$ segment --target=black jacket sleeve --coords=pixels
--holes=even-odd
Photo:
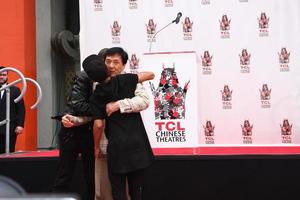
[[[67,106],[67,108],[65,112],[66,113],[82,116],[89,116],[91,115],[91,111],[89,103],[89,99],[91,94],[92,94],[92,82],[88,77],[84,71],[82,71],[76,75],[74,79],[74,81],[70,95],[68,99]]]
[[[16,110],[16,125],[19,126],[24,127],[25,115],[25,107],[23,97],[19,102],[15,103],[16,105],[15,104]],[[20,94],[20,92],[19,88],[16,87],[16,96],[17,98]]]

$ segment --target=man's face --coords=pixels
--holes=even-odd
[[[106,56],[105,61],[105,63],[107,67],[111,77],[113,77],[119,74],[124,70],[125,66],[122,61],[121,56],[118,54],[117,54],[110,56]]]
[[[0,75],[0,85],[2,85],[6,83],[8,78],[8,74],[7,71],[3,71],[5,72],[1,72]]]

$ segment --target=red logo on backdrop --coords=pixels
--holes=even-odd
[[[260,94],[261,100],[270,100],[271,98],[271,89],[269,89],[267,84],[263,84],[262,87],[262,89],[260,89]]]
[[[156,28],[157,24],[153,22],[155,21],[153,19],[149,19],[148,24],[146,24],[146,28],[147,34],[155,34],[156,32]]]
[[[283,47],[279,53],[278,51],[279,61],[282,65],[283,64],[289,63],[289,61],[290,51],[289,53],[285,47]]]
[[[138,7],[137,0],[128,0],[129,2],[129,9],[137,9]]]
[[[165,4],[165,7],[173,7],[173,0],[164,0]]]
[[[121,31],[121,27],[118,22],[119,21],[114,21],[112,26],[111,27],[111,32],[112,36],[120,36]]]
[[[158,87],[155,89],[154,85],[150,81],[151,90],[154,96],[155,115],[155,119],[165,120],[174,119],[185,119],[185,102],[187,90],[188,90],[189,82],[185,83],[184,87],[181,87],[175,69],[175,67],[171,68],[167,68],[163,67],[163,71],[162,71]]]
[[[201,56],[202,66],[202,70],[203,74],[211,74],[212,72],[211,65],[212,67],[212,60],[213,56],[211,55],[210,54],[208,50],[204,51],[203,56]]]
[[[259,36],[262,37],[267,37],[269,34],[268,30],[269,26],[269,21],[270,17],[267,17],[266,13],[265,12],[261,12],[259,19],[258,17],[259,32]]]
[[[247,49],[243,49],[241,54],[239,55],[240,59],[240,64],[243,65],[250,65],[250,60],[251,54],[248,54],[248,53]]]
[[[250,120],[244,120],[244,122],[241,126],[243,139],[243,143],[246,144],[252,144],[252,134],[253,124],[251,125],[249,121]]]
[[[185,17],[184,22],[182,22],[183,28],[184,41],[185,40],[192,40],[192,31],[193,23],[190,19],[189,17]]]
[[[260,93],[261,105],[262,108],[270,108],[271,106],[270,100],[271,98],[271,89],[272,91],[271,87],[270,90],[267,84],[263,84],[262,87],[262,89],[259,89]]]
[[[220,22],[220,30],[222,31],[226,31],[230,30],[230,26],[231,20],[229,20],[226,14],[225,15],[224,14],[219,22]]]
[[[242,132],[243,136],[252,136],[252,131],[253,125],[250,125],[250,124],[249,120],[245,120],[243,124],[242,126],[241,124]]]
[[[212,125],[211,121],[207,120],[205,125],[203,125],[204,132],[205,136],[205,143],[208,144],[212,144],[216,143],[214,141],[214,133],[215,125]]]
[[[282,143],[292,143],[292,137],[291,139],[292,131],[292,124],[290,124],[288,119],[284,119],[282,124],[280,124],[281,132],[282,139]]]
[[[283,72],[288,72],[289,70],[289,65],[290,59],[289,61],[290,57],[290,52],[287,51],[286,47],[282,47],[280,52],[278,52],[279,61],[280,65],[280,71]]]
[[[205,51],[204,52],[202,57],[201,55],[202,65],[202,66],[207,67],[212,65],[212,54],[211,56],[208,50],[207,50]]]
[[[103,0],[94,0],[94,10],[97,11],[102,11],[103,9]]]
[[[179,82],[175,69],[175,67],[171,68],[165,68],[164,65],[162,70],[159,84],[155,90],[154,84],[150,82],[150,86],[152,93],[154,97],[154,102],[155,124],[157,128],[156,134],[156,138],[157,142],[186,142],[186,134],[184,125],[182,119],[185,119],[185,104],[187,89],[188,91],[189,81],[182,88]]]
[[[223,90],[220,90],[221,92],[223,104],[223,109],[231,109],[232,107],[231,101],[232,99],[232,94],[233,90],[230,90],[230,89],[228,85],[224,85],[224,86]]]
[[[146,41],[151,42],[151,41],[154,42],[157,40],[154,38],[153,37],[156,32],[156,29],[157,25],[154,21],[153,19],[149,19],[147,24],[146,25],[146,29],[148,40]]]
[[[121,24],[120,26],[118,21],[114,21],[112,25],[111,26],[112,43],[115,44],[120,44],[121,27]]]
[[[220,25],[221,37],[222,38],[230,38],[230,31],[229,33],[231,20],[230,18],[229,20],[226,14],[224,14],[221,19],[222,20],[219,20]]]
[[[248,53],[247,49],[242,49],[242,51],[240,55],[239,53],[240,63],[241,73],[250,73],[250,69],[249,64],[250,66],[250,59],[251,55],[252,54]]]
[[[132,73],[138,73],[139,63],[139,58],[137,58],[136,54],[132,54],[130,60],[129,59],[130,71]]]

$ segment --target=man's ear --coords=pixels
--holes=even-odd
[[[125,70],[125,68],[126,64],[122,66],[122,68],[121,72]]]

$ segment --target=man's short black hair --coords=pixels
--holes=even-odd
[[[94,81],[94,82],[98,82],[100,83],[104,81],[107,77],[108,75],[108,71],[106,66],[99,55],[98,55],[93,54],[84,59],[84,60],[82,64],[84,70],[90,79]]]
[[[5,69],[3,68],[7,68],[4,66],[0,66],[0,70]],[[4,72],[0,72],[2,73],[6,72],[8,75],[8,71],[2,71]]]
[[[124,48],[118,47],[114,47],[107,49],[107,50],[105,54],[105,59],[108,56],[112,56],[116,54],[120,55],[122,60],[123,65],[125,65],[126,64],[128,60],[128,56],[127,52],[122,49]]]
[[[98,57],[99,55],[104,62],[105,59],[105,55],[108,49],[109,48],[104,48],[100,50],[98,54]]]

